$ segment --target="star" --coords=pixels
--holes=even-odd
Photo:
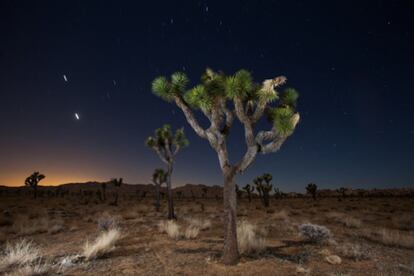
[[[68,79],[66,75],[64,73],[63,78],[65,82],[68,82]]]
[[[78,113],[74,113],[75,118],[76,120],[80,120],[80,117]]]

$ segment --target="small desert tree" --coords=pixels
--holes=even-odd
[[[277,199],[279,199],[283,197],[284,195],[282,191],[280,191],[280,189],[276,187],[274,187],[274,197]]]
[[[187,91],[188,78],[184,73],[178,72],[172,74],[170,80],[164,77],[157,77],[152,84],[152,89],[155,94],[166,101],[175,103],[183,112],[187,120],[198,136],[207,140],[211,146],[217,153],[224,180],[223,196],[225,217],[224,222],[225,231],[224,238],[223,263],[228,264],[234,264],[238,262],[239,256],[237,241],[236,218],[237,201],[234,177],[244,171],[252,164],[258,153],[265,154],[277,151],[293,132],[299,120],[300,116],[295,110],[298,93],[293,89],[288,89],[280,96],[275,89],[286,82],[286,78],[282,76],[266,80],[259,84],[253,82],[251,75],[247,70],[241,70],[233,75],[227,75],[207,69],[201,78],[202,83]],[[234,164],[230,162],[227,149],[227,139],[236,117],[244,127],[244,136],[247,148],[243,158]],[[270,130],[263,130],[255,133],[255,126],[266,113],[272,126]],[[207,129],[200,125],[193,110],[199,110],[210,121],[210,125]],[[278,105],[270,106],[277,101]]]
[[[347,189],[343,187],[342,187],[338,189],[337,188],[337,193],[338,193],[343,197],[341,198],[346,198],[346,193]]]
[[[45,178],[45,175],[41,174],[38,172],[34,172],[33,174],[26,178],[25,183],[26,186],[33,188],[34,194],[34,198],[37,198],[37,190],[38,184],[41,180]]]
[[[317,185],[314,183],[310,183],[306,186],[306,190],[308,194],[312,195],[312,197],[315,201],[316,199],[317,189]]]
[[[255,189],[254,186],[249,185],[251,184],[246,184],[243,188],[244,192],[245,190],[246,192],[247,193],[249,202],[251,202],[252,197],[252,193],[253,193]]]
[[[254,180],[255,186],[256,184],[256,189],[258,192],[262,202],[265,207],[269,207],[269,201],[270,197],[269,195],[272,190],[273,187],[271,182],[272,180],[272,175],[267,173],[266,173],[261,176],[255,178]]]
[[[116,190],[115,195],[115,199],[113,203],[113,205],[117,206],[118,204],[119,192],[120,188],[123,183],[123,178],[118,178],[120,179],[114,178],[112,179],[111,179],[110,183],[115,186]]]
[[[167,164],[167,174],[166,178],[167,186],[168,208],[168,219],[175,219],[176,217],[174,213],[173,199],[173,195],[171,187],[171,177],[173,169],[173,166],[176,156],[180,150],[186,147],[189,143],[185,136],[183,128],[179,129],[173,134],[170,125],[164,125],[163,127],[156,129],[154,137],[149,137],[146,141],[147,146],[153,149],[157,153],[159,157],[163,162]]]
[[[162,169],[156,169],[153,174],[152,176],[152,180],[155,186],[156,199],[155,206],[156,212],[159,212],[160,210],[160,191],[162,184],[166,183],[167,179],[167,173]]]

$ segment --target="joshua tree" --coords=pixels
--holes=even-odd
[[[118,204],[119,191],[120,187],[123,183],[123,178],[118,178],[120,179],[114,178],[112,179],[111,179],[110,183],[114,185],[116,187],[115,198],[113,205],[117,206]]]
[[[282,198],[284,196],[283,192],[282,192],[278,189],[280,188],[274,187],[274,195],[276,199]]]
[[[152,179],[153,182],[155,186],[156,198],[155,209],[156,207],[156,212],[159,212],[160,210],[160,189],[163,183],[166,183],[167,177],[167,176],[166,172],[162,169],[156,169],[153,174]]]
[[[146,141],[147,146],[153,149],[157,153],[159,157],[163,162],[167,164],[167,176],[166,176],[168,199],[168,219],[177,219],[174,213],[173,198],[173,193],[171,187],[171,177],[173,169],[173,165],[176,156],[180,150],[186,147],[189,143],[185,136],[183,128],[176,130],[174,135],[169,125],[164,125],[163,127],[156,129],[154,137],[149,137]]]
[[[247,184],[243,187],[243,191],[244,190],[246,191],[248,196],[249,202],[251,202],[251,195],[254,191],[255,190],[254,186],[249,185],[251,184]]]
[[[237,199],[241,199],[242,197],[242,192],[237,184],[235,186]]]
[[[33,174],[26,178],[25,183],[25,185],[33,188],[34,192],[34,198],[37,198],[37,188],[38,184],[41,180],[45,178],[45,175],[41,174],[38,172],[34,172]]]
[[[342,187],[338,189],[337,188],[337,193],[338,193],[343,197],[341,198],[346,198],[346,193],[347,189],[343,187]]]
[[[203,187],[202,190],[202,197],[203,199],[207,197],[207,193],[208,191],[207,187]]]
[[[106,182],[102,182],[104,183],[101,183],[102,191],[102,195],[103,201],[106,201]]]
[[[238,245],[237,246],[236,215],[237,203],[234,177],[245,171],[255,159],[258,153],[265,154],[277,151],[293,132],[299,120],[300,116],[295,110],[298,93],[293,89],[288,89],[280,96],[275,89],[286,82],[286,78],[282,76],[266,80],[261,84],[254,83],[250,73],[244,69],[230,76],[207,69],[201,78],[202,83],[187,91],[188,77],[183,73],[179,72],[173,73],[170,80],[164,77],[157,77],[152,84],[152,89],[155,94],[166,101],[173,102],[181,109],[189,123],[199,137],[208,140],[209,144],[217,153],[224,180],[223,198],[225,215],[224,224],[225,231],[224,238],[223,262],[228,265],[237,263],[239,258]],[[227,139],[236,117],[244,128],[247,149],[241,160],[235,163],[230,162],[227,149]],[[272,125],[271,129],[260,131],[255,134],[255,126],[265,114]],[[211,123],[207,129],[200,125],[193,110],[200,110]],[[269,105],[277,101],[278,104],[272,107]]]
[[[271,183],[272,179],[272,175],[267,173],[266,173],[261,176],[255,178],[254,181],[256,188],[263,203],[265,207],[269,207],[269,194],[272,190],[273,187]]]
[[[317,186],[315,183],[309,183],[306,188],[307,192],[307,193],[311,194],[313,199],[316,200]]]

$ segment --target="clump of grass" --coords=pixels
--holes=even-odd
[[[191,226],[199,228],[199,230],[206,230],[210,228],[211,228],[211,221],[208,219],[189,218],[185,219],[190,226]]]
[[[368,240],[379,243],[384,245],[411,249],[414,248],[414,237],[412,234],[397,230],[385,229],[373,229],[372,230],[368,229],[360,233],[362,237]]]
[[[298,230],[299,228],[299,233],[309,241],[315,243],[321,243],[325,242],[330,239],[332,235],[330,231],[327,227],[313,224],[309,223],[305,223],[300,225],[299,224]]]
[[[18,266],[16,265],[22,266],[31,263],[40,258],[41,253],[39,248],[32,243],[34,242],[23,239],[13,244],[7,243],[2,257],[1,255],[0,264],[0,271],[5,269],[11,266]]]
[[[360,228],[362,224],[361,220],[359,219],[348,216],[345,214],[337,212],[330,212],[326,214],[326,216],[327,218],[332,220],[338,223],[342,224],[347,227],[352,228]]]
[[[52,268],[51,264],[42,260],[38,260],[33,263],[24,265],[20,267],[12,273],[11,274],[7,274],[5,275],[16,276],[26,276],[45,275],[49,275],[50,271]]]
[[[88,260],[95,259],[100,257],[114,250],[116,242],[121,238],[121,234],[120,230],[116,228],[113,228],[109,230],[102,232],[96,239],[96,240],[91,243],[87,241],[83,248],[83,256]]]
[[[180,226],[177,222],[172,220],[167,220],[169,221],[160,221],[158,225],[159,231],[165,233],[167,233],[168,236],[173,239],[179,239],[181,236],[180,230]]]
[[[186,229],[184,235],[185,238],[188,239],[194,239],[199,235],[200,229],[199,227],[193,225],[189,225]]]
[[[272,214],[271,218],[275,220],[280,220],[287,221],[289,219],[289,215],[287,211],[286,210],[282,210],[276,213]]]
[[[265,249],[265,239],[257,230],[256,226],[246,221],[241,221],[237,226],[237,233],[238,245],[240,253],[244,254],[253,253],[259,253]]]
[[[357,244],[346,243],[341,245],[336,248],[339,254],[346,258],[351,259],[357,261],[370,259],[370,255],[369,251],[365,248],[358,244]]]

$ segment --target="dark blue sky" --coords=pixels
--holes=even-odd
[[[195,85],[206,66],[232,73],[241,68],[249,69],[257,82],[282,74],[288,76],[288,84],[300,92],[299,109],[302,119],[296,131],[277,153],[259,157],[243,176],[238,177],[238,183],[243,185],[259,174],[270,171],[274,177],[274,183],[284,191],[302,191],[307,183],[314,182],[324,189],[342,186],[372,188],[414,186],[414,113],[412,106],[414,95],[412,87],[414,56],[413,17],[414,5],[409,1],[45,1],[8,1],[0,3],[0,88],[1,98],[0,121],[0,185],[21,185],[26,175],[37,169],[46,174],[45,185],[73,181],[106,180],[112,177],[124,177],[127,183],[149,183],[152,170],[163,165],[155,154],[144,145],[144,139],[165,122],[177,127],[184,126],[191,143],[178,157],[173,179],[176,185],[191,183],[222,184],[222,179],[216,154],[205,141],[195,135],[178,108],[155,97],[150,90],[151,80],[160,75],[169,75],[177,70],[185,71]],[[244,153],[245,145],[241,128],[238,124],[229,141],[233,161]],[[75,113],[79,113],[80,120],[75,119]]]

